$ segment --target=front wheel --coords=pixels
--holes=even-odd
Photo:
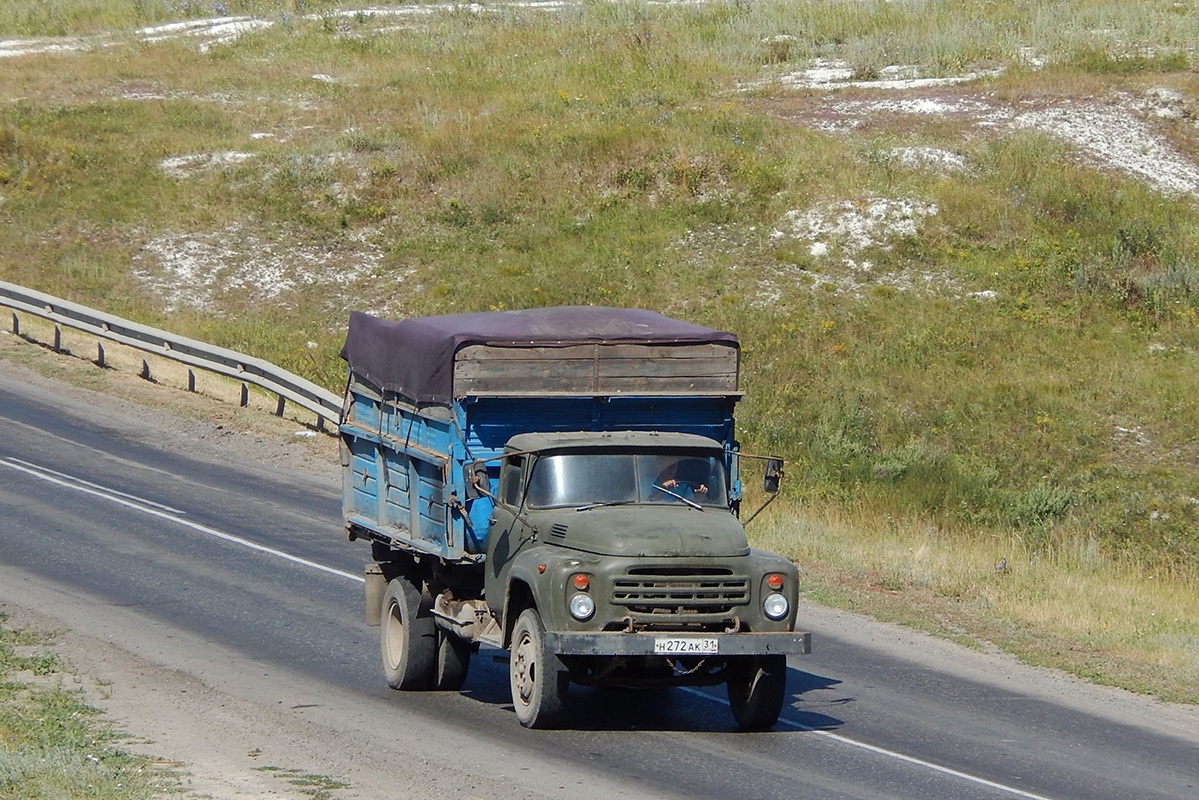
[[[510,682],[513,704],[518,721],[526,728],[551,728],[560,723],[569,681],[569,673],[558,657],[546,648],[544,627],[536,609],[529,608],[522,612],[516,622],[513,632],[510,663]]]
[[[774,726],[780,715],[785,698],[786,668],[786,655],[746,656],[729,665],[730,674],[727,683],[727,688],[730,706],[738,727],[744,730],[766,730]]]
[[[436,631],[432,615],[423,602],[421,591],[415,583],[403,577],[398,577],[389,581],[383,598],[380,641],[384,673],[390,687],[402,690],[418,690],[430,688],[433,682],[436,652]]]

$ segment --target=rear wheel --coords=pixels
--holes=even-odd
[[[773,727],[780,715],[785,698],[786,668],[786,655],[746,656],[731,664],[727,688],[730,706],[738,727],[744,730],[765,730]]]
[[[545,643],[544,628],[537,610],[530,608],[522,612],[516,622],[513,632],[510,663],[510,681],[512,698],[516,716],[522,725],[529,728],[554,728],[561,722],[570,674],[559,658],[548,650]]]
[[[467,677],[471,653],[471,643],[456,635],[438,629],[437,634],[437,651],[433,682],[434,689],[442,691],[457,691],[461,689]]]
[[[392,689],[417,690],[430,688],[433,681],[436,656],[436,631],[432,615],[422,600],[422,593],[415,583],[401,576],[389,581],[383,599],[381,619],[381,652],[385,677]]]

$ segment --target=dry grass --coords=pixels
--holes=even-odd
[[[351,307],[389,316],[577,303],[646,306],[740,334],[747,396],[739,420],[746,449],[780,452],[790,460],[788,531],[822,532],[779,541],[835,597],[938,625],[1091,675],[1175,697],[1195,698],[1193,629],[1159,621],[1197,617],[1183,602],[1199,573],[1199,384],[1199,211],[1185,185],[1198,148],[1195,55],[1199,18],[1172,2],[792,2],[665,7],[636,3],[586,3],[551,14],[511,5],[417,16],[409,3],[387,7],[399,15],[338,15],[344,4],[232,2],[228,12],[256,11],[272,24],[223,43],[216,34],[150,43],[136,27],[212,13],[213,3],[24,2],[0,4],[4,35],[96,35],[77,50],[4,59],[0,85],[0,277],[268,360],[338,390],[345,374],[337,354]],[[837,91],[804,82],[835,67],[866,83]],[[988,78],[903,88],[902,76],[957,80],[968,73]],[[1170,174],[1145,173],[1142,142]],[[1160,664],[1176,664],[1192,689],[1181,688]],[[1106,131],[1082,143],[1070,130]],[[94,342],[69,345],[90,360]],[[885,222],[858,237],[876,211]],[[1144,610],[1121,601],[1145,593]]]
[[[98,717],[100,711],[86,704],[82,691],[76,688],[61,659],[49,650],[47,634],[8,627],[5,614],[0,614],[0,778],[5,800],[40,800],[51,797],[91,798],[95,800],[137,800],[178,795],[179,787],[173,776],[160,769],[144,757],[131,755],[119,749],[120,735]]]
[[[777,510],[750,528],[755,544],[787,555],[801,565],[807,594],[820,601],[912,625],[975,646],[998,647],[1031,663],[1055,667],[1104,683],[1144,691],[1175,702],[1199,703],[1199,586],[1193,580],[1161,575],[1139,563],[1107,557],[1100,543],[1081,534],[1047,550],[1031,548],[1017,536],[998,534],[990,538],[950,535],[933,525],[873,517],[869,512],[848,513],[843,510],[791,507]]]

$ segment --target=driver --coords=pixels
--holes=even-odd
[[[655,482],[656,486],[686,498],[692,498],[697,496],[702,499],[706,499],[709,491],[707,484],[708,465],[703,459],[683,459],[669,464],[664,468]]]

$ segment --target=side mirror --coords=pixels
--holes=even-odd
[[[765,491],[773,495],[777,494],[780,490],[781,481],[784,473],[783,468],[783,461],[780,459],[772,458],[767,460],[764,478],[764,487]]]
[[[467,499],[475,499],[490,493],[487,469],[485,463],[481,461],[477,461],[472,464],[466,466],[464,480]]]

